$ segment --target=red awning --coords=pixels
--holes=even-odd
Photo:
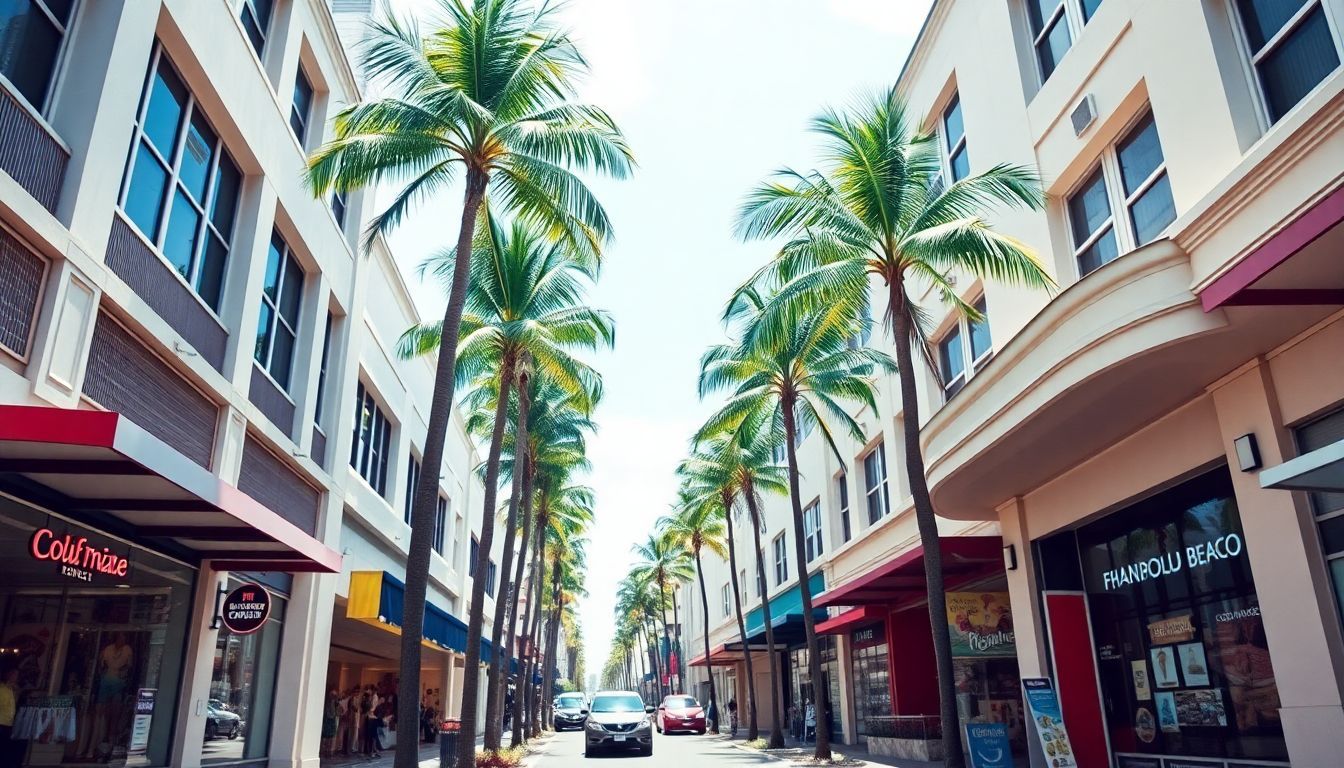
[[[923,598],[927,592],[923,560],[924,549],[920,546],[916,546],[883,565],[854,580],[831,589],[819,596],[814,602],[815,607],[877,605],[888,605]],[[996,536],[951,536],[940,539],[944,576],[953,582],[964,582],[1003,570],[1002,540]]]
[[[694,657],[688,662],[688,666],[730,666],[744,660],[745,656],[741,642],[718,645],[711,650],[708,665],[703,654]],[[754,645],[749,647],[753,654],[765,652],[766,648],[762,645]]]
[[[58,511],[90,511],[107,515],[129,525],[139,537],[170,540],[210,561],[216,570],[259,570],[289,572],[341,572],[341,555],[269,509],[156,438],[130,420],[114,412],[11,405],[0,405],[0,476],[16,477],[37,488],[42,499],[56,499]]]
[[[887,612],[884,608],[872,605],[864,605],[849,610],[816,625],[815,630],[816,634],[822,634],[839,635],[860,627],[883,620]]]

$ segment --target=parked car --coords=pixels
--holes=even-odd
[[[587,718],[583,711],[588,707],[583,693],[565,693],[556,697],[553,703],[553,726],[557,732],[571,728],[582,729]]]
[[[603,751],[637,749],[643,756],[651,756],[653,752],[653,726],[652,721],[653,707],[645,705],[639,694],[631,691],[604,691],[595,693],[587,710],[582,713],[588,716],[585,725],[585,758]]]
[[[227,709],[223,703],[216,699],[210,699],[207,704],[204,737],[207,740],[223,737],[231,740],[237,738],[242,732],[243,725],[241,717],[237,714]]]
[[[694,697],[687,695],[670,695],[665,697],[658,708],[655,723],[659,732],[666,734],[674,732],[692,732],[703,735],[706,731],[706,720],[704,710]]]

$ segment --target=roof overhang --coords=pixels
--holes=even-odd
[[[852,630],[864,627],[884,620],[887,610],[874,605],[863,605],[844,612],[817,625],[815,629],[816,634],[842,635]]]
[[[120,414],[113,412],[0,404],[0,484],[15,495],[53,506],[56,511],[95,514],[116,521],[142,539],[167,540],[205,560],[211,560],[215,570],[249,570],[339,573],[342,556],[262,504],[189,459]]]
[[[814,602],[818,606],[859,606],[866,605],[895,606],[927,598],[927,584],[924,571],[924,547],[916,546],[862,576],[823,594]],[[997,536],[949,536],[940,539],[943,575],[949,584],[962,584],[1003,571],[1002,540]]]
[[[1344,439],[1261,471],[1260,476],[1261,487],[1288,490],[1338,492],[1344,492]]]

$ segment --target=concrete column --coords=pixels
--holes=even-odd
[[[205,727],[205,715],[213,669],[217,631],[211,628],[216,592],[224,583],[225,575],[212,571],[210,561],[201,564],[200,576],[197,580],[193,603],[197,607],[188,625],[183,662],[183,672],[170,756],[170,764],[184,768],[196,768],[201,765]]]
[[[836,637],[837,653],[837,666],[839,674],[839,701],[832,702],[832,706],[839,709],[843,738],[836,738],[846,744],[856,744],[857,722],[854,701],[855,680],[853,676],[851,643],[849,634]]]
[[[1014,546],[1018,568],[1005,572],[1012,611],[1017,658],[1020,677],[1038,677],[1046,675],[1048,654],[1045,646],[1044,619],[1039,602],[1036,598],[1038,587],[1026,507],[1022,497],[1016,497],[998,508],[1002,541],[1005,546]],[[1030,768],[1047,768],[1047,760],[1040,748],[1032,748],[1028,750]]]
[[[277,195],[273,186],[260,176],[249,175],[244,180],[229,258],[228,277],[225,282],[219,315],[229,332],[222,374],[242,393],[249,391],[265,271],[275,218]]]
[[[1246,541],[1246,555],[1250,561],[1281,702],[1280,712],[1291,761],[1294,765],[1335,765],[1344,751],[1344,706],[1341,701],[1341,661],[1337,628],[1332,620],[1331,591],[1322,571],[1314,521],[1303,500],[1295,494],[1260,488],[1258,472],[1240,472],[1233,441],[1243,434],[1254,434],[1265,466],[1274,466],[1293,455],[1290,438],[1284,427],[1268,364],[1258,359],[1219,382],[1211,388]]]
[[[315,768],[318,764],[335,591],[335,576],[309,574],[297,574],[287,607],[278,672],[285,684],[276,686],[271,728],[270,768]]]

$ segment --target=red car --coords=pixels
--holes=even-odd
[[[666,734],[678,731],[703,734],[707,731],[704,710],[694,697],[683,695],[670,695],[665,697],[658,708],[655,723],[659,732]]]

